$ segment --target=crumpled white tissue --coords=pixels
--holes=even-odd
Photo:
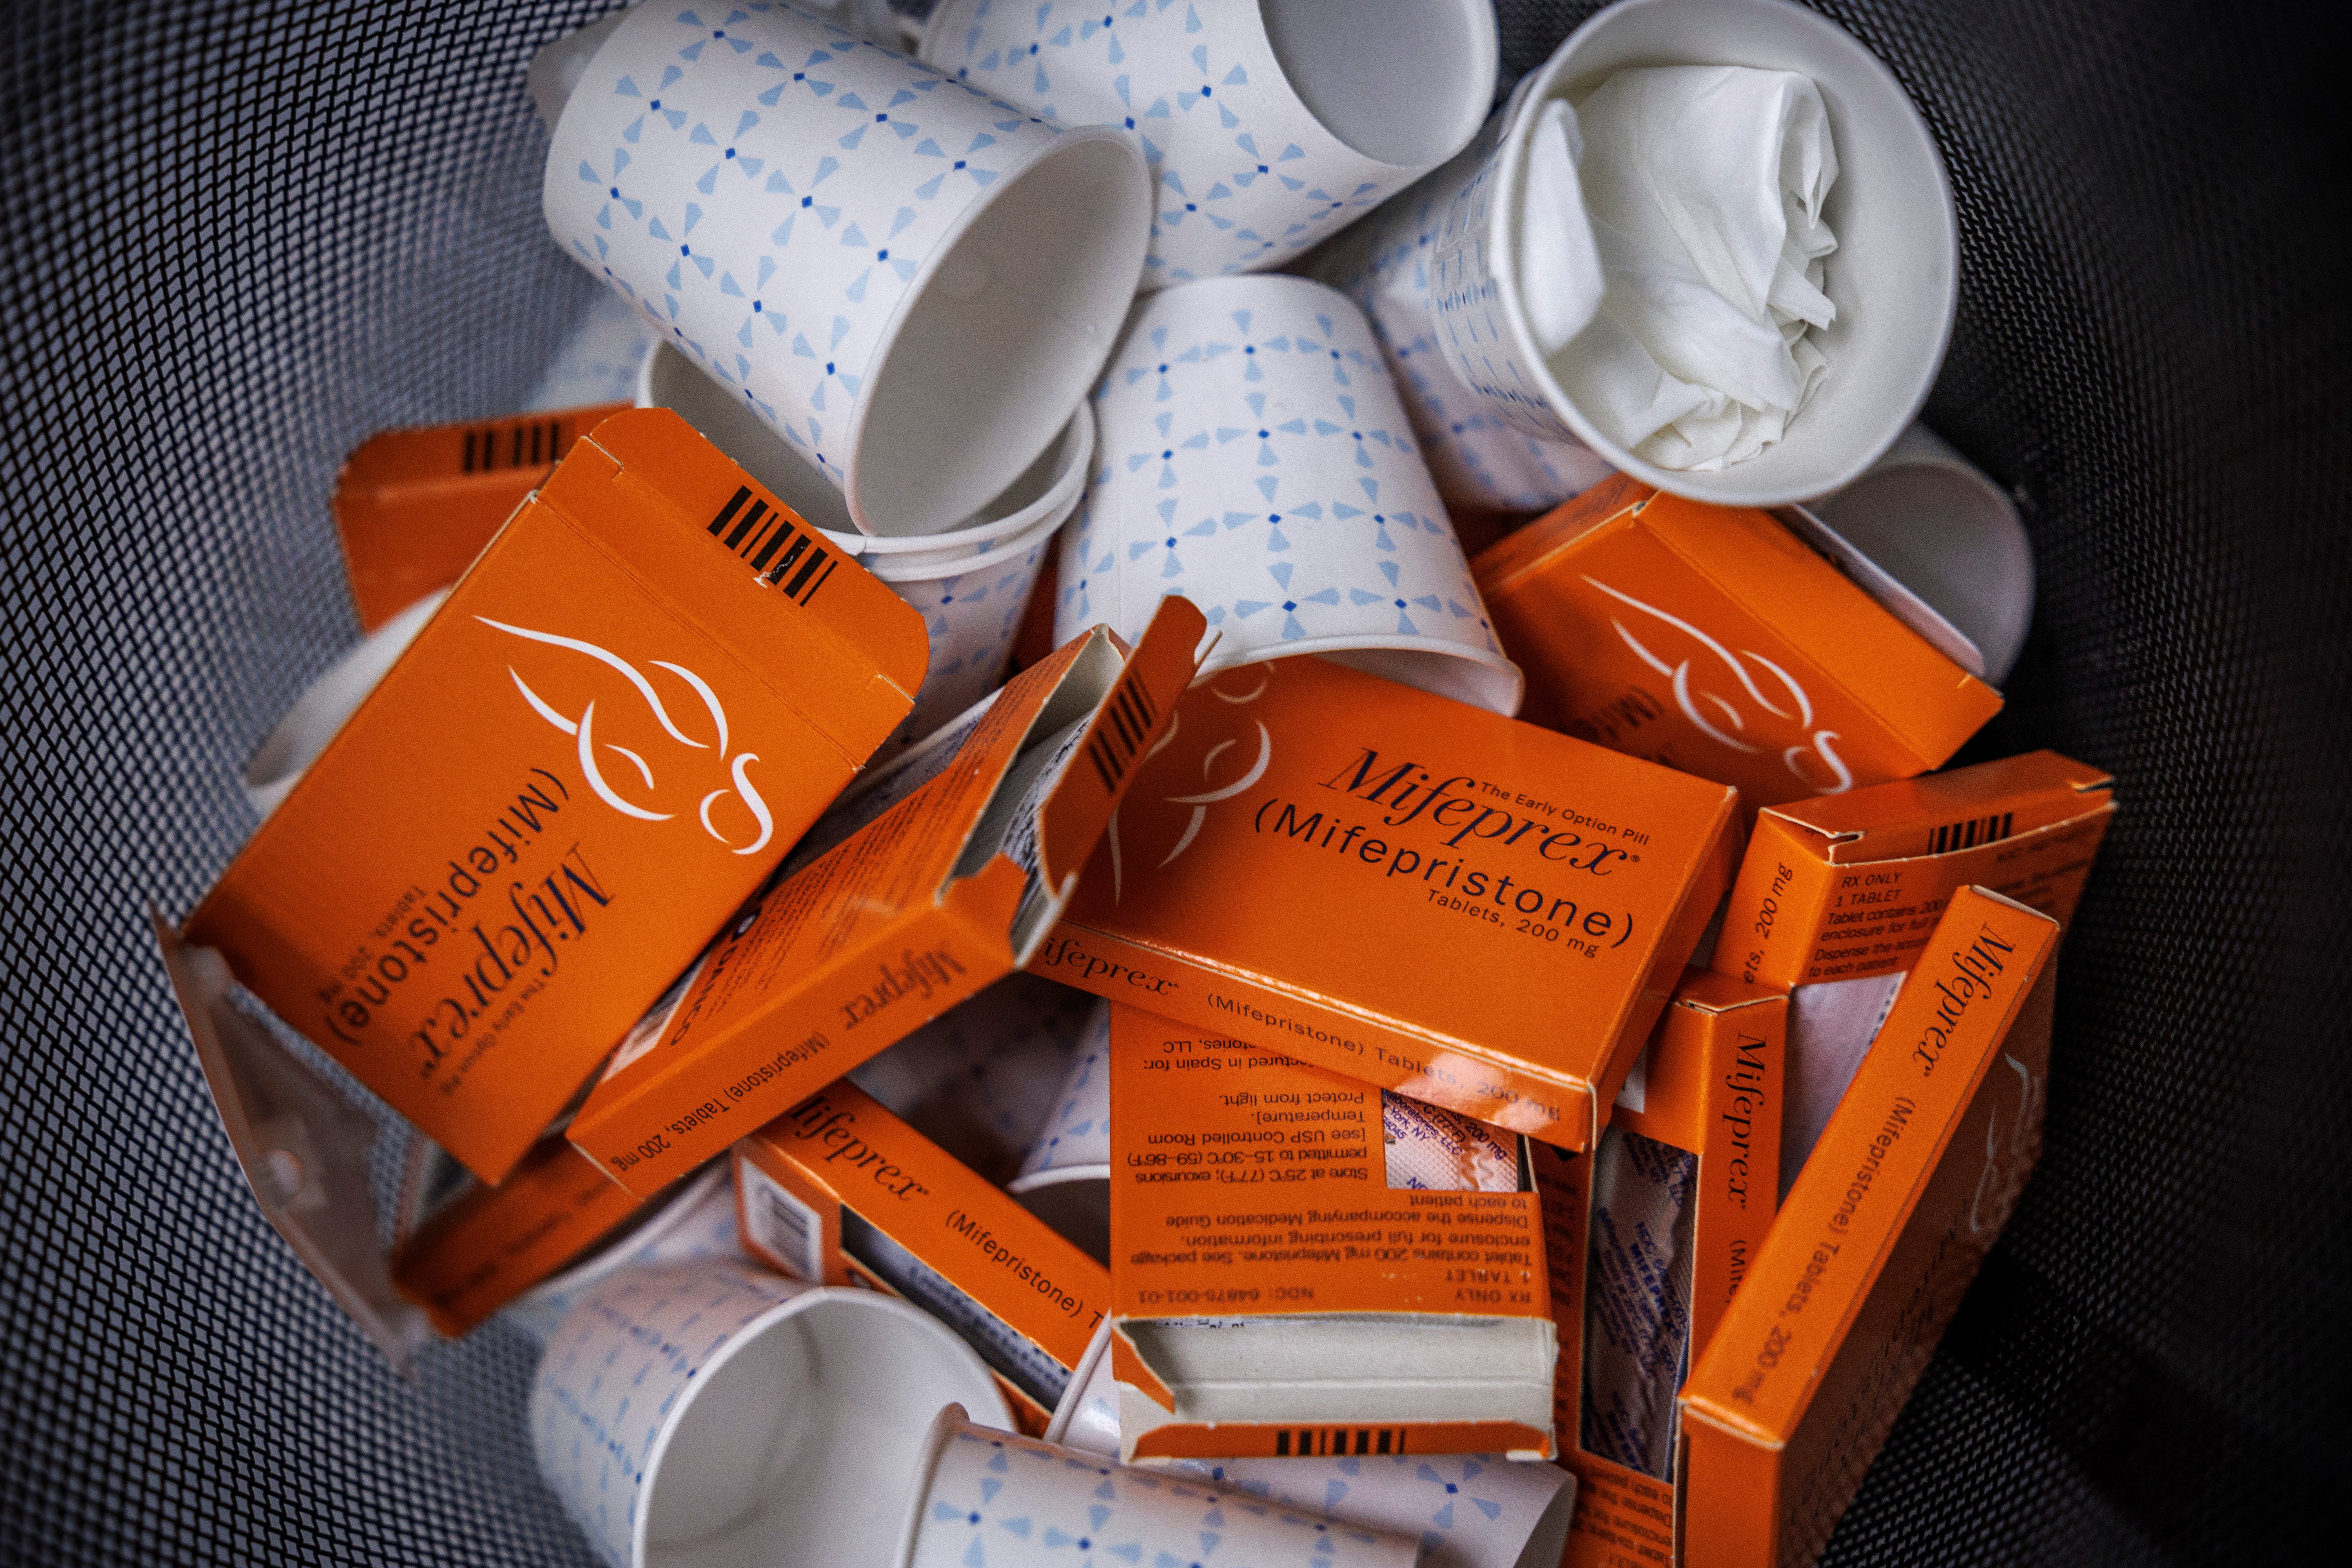
[[[1610,437],[1661,468],[1712,470],[1754,457],[1780,437],[1822,381],[1829,361],[1809,333],[1835,321],[1822,260],[1837,244],[1821,215],[1838,169],[1823,104],[1813,82],[1794,73],[1731,67],[1661,67],[1621,70],[1575,106],[1558,100],[1541,107],[1528,149],[1520,239],[1521,293],[1532,333],[1570,398]]]

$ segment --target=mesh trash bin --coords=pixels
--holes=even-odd
[[[325,504],[341,458],[373,430],[519,407],[594,289],[549,241],[539,214],[543,132],[523,87],[531,51],[609,7],[602,1],[21,4],[8,7],[0,98],[0,319],[6,833],[0,859],[0,1562],[585,1563],[589,1550],[536,1479],[523,1414],[535,1345],[507,1325],[423,1352],[405,1380],[351,1326],[257,1213],[213,1111],[147,930],[145,906],[183,914],[249,830],[238,770],[295,693],[357,636]],[[2334,985],[2346,979],[2352,648],[2345,606],[2352,339],[2327,226],[2345,196],[2340,125],[2326,120],[2311,27],[2288,16],[2120,0],[1828,0],[1821,6],[1889,63],[1917,100],[1950,169],[1962,226],[1959,324],[1927,420],[2019,496],[2039,560],[2042,606],[2002,715],[1961,761],[2049,745],[2115,771],[2125,803],[2065,954],[2042,1166],[1827,1554],[1832,1563],[2288,1561],[2315,1552],[2349,1454],[2334,1412],[2347,1390],[2352,1058]],[[1500,0],[1505,80],[1539,62],[1591,5]]]

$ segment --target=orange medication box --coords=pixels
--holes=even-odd
[[[1609,1568],[1627,1561],[1671,1568],[1677,1501],[1673,1446],[1676,1390],[1756,1263],[1774,1214],[1786,996],[1696,968],[1686,971],[1594,1153],[1578,1158],[1546,1147],[1534,1155],[1560,1345],[1555,1413],[1562,1465],[1579,1477],[1580,1489],[1564,1563],[1572,1568]]]
[[[1595,487],[1480,554],[1473,566],[1498,637],[1527,675],[1526,720],[1738,788],[1750,808],[1918,774],[1942,763],[2001,707],[2000,694],[1959,668],[1765,512],[1684,500],[1621,477]]]
[[[187,922],[187,940],[221,950],[238,980],[486,1182],[502,1179],[635,1022],[907,714],[928,660],[921,617],[852,562],[841,560],[672,413],[652,409],[614,416],[582,442],[481,554],[413,645],[259,829]],[[761,512],[756,540],[719,534],[721,522]]]
[[[451,1338],[461,1336],[616,1233],[649,1205],[616,1186],[559,1135],[541,1141],[497,1187],[475,1186],[435,1213],[400,1246],[393,1259],[393,1279],[400,1293],[425,1310],[437,1332]]]
[[[656,1190],[1003,975],[1024,965],[1062,907],[1076,877],[1192,676],[1205,624],[1187,600],[1168,599],[1129,656],[1099,626],[1010,682],[953,738],[929,781],[771,890],[710,952],[668,1019],[614,1058],[570,1124],[569,1137],[632,1193]]]
[[[2012,1209],[2040,1151],[2059,925],[2047,915],[1979,888],[1954,893],[1907,983],[1785,1204],[1744,1287],[1697,1361],[1682,1397],[1685,1489],[1684,1561],[1693,1568],[1804,1568],[1817,1559]]]
[[[2070,920],[2116,808],[2111,778],[2098,770],[2044,751],[1761,812],[1729,901],[1714,967],[1791,992],[1788,1094],[1785,1100],[1783,1187],[1797,1174],[1951,897],[1963,886],[1984,886],[2052,916],[2063,927]]]
[[[1611,1100],[1728,883],[1738,832],[1733,791],[1312,657],[1229,670],[1187,694],[1170,739],[1153,751],[1036,968],[1037,973],[1566,1147],[1590,1147]]]
[[[1434,1129],[1407,1102],[1385,1103],[1382,1091],[1235,1039],[1203,1037],[1184,1025],[1115,1004],[1111,1029],[1113,1371],[1118,1382],[1122,1458],[1508,1451],[1520,1458],[1549,1458],[1554,1350],[1542,1227],[1524,1139],[1473,1128]],[[1391,1133],[1426,1144],[1468,1184],[1498,1142],[1505,1152],[1487,1191],[1402,1188]]]
[[[1763,984],[1784,987],[1907,971],[1924,950],[1948,900],[1961,887],[1982,885],[2068,923],[2116,806],[2110,776],[2051,751],[2042,751],[1842,795],[1793,803],[1759,813],[1727,912],[1714,966]]]
[[[741,1235],[747,1250],[784,1273],[829,1284],[862,1284],[911,1299],[965,1338],[995,1373],[1024,1430],[1039,1436],[1060,1403],[1111,1301],[1108,1272],[994,1187],[855,1087],[844,1081],[820,1090],[737,1145],[734,1158]]]
[[[349,455],[339,476],[332,505],[362,630],[369,632],[424,595],[456,582],[499,529],[582,437],[629,405],[617,404],[480,421],[386,431],[374,436]]]

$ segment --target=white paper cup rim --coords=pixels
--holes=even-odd
[[[1305,638],[1244,650],[1227,658],[1215,650],[1202,662],[1192,684],[1198,685],[1235,669],[1306,655],[1320,655],[1356,668],[1350,661],[1357,655],[1391,653],[1454,660],[1465,666],[1467,686],[1483,689],[1496,682],[1511,696],[1508,704],[1450,694],[1507,716],[1517,712],[1524,695],[1525,673],[1505,655],[1447,640],[1391,634],[1366,634],[1342,637]]]
[[[1800,502],[1849,484],[1873,466],[1915,420],[1935,382],[1956,321],[1958,273],[1957,217],[1948,173],[1929,131],[1906,90],[1883,62],[1835,22],[1789,0],[1619,0],[1587,19],[1511,96],[1517,111],[1496,151],[1497,196],[1489,216],[1488,265],[1499,285],[1496,300],[1517,359],[1536,380],[1551,410],[1611,466],[1660,489],[1714,504],[1762,508]],[[1832,468],[1807,473],[1798,483],[1770,478],[1772,454],[1810,439],[1822,426],[1793,418],[1783,438],[1759,457],[1716,472],[1663,468],[1641,459],[1594,426],[1562,388],[1533,338],[1517,280],[1517,201],[1541,103],[1582,83],[1586,72],[1652,65],[1741,64],[1720,58],[1703,21],[1733,6],[1746,16],[1771,15],[1816,65],[1805,69],[1830,100],[1835,88],[1817,74],[1822,68],[1842,68],[1848,79],[1874,79],[1889,100],[1871,112],[1869,133],[1906,165],[1901,179],[1932,182],[1941,219],[1940,249],[1946,258],[1937,296],[1906,307],[1909,313],[1935,318],[1933,353],[1922,356],[1898,396],[1879,398],[1868,420],[1873,431]],[[1595,48],[1634,15],[1666,9],[1692,10],[1691,42],[1674,50],[1675,58],[1615,61],[1601,68],[1586,64]],[[1863,130],[1843,105],[1829,103],[1841,138]],[[1850,145],[1839,142],[1841,164],[1851,166]]]
[[[1456,121],[1447,136],[1435,138],[1458,149],[1475,136],[1487,115],[1499,63],[1499,26],[1491,4],[1462,4],[1457,0],[1433,0],[1437,3],[1454,3],[1467,24],[1469,80],[1486,83],[1483,96],[1474,89],[1444,108],[1456,112]],[[1286,92],[1315,124],[1349,153],[1379,168],[1410,180],[1446,161],[1441,156],[1401,164],[1358,144],[1346,131],[1331,123],[1309,100],[1293,76],[1292,67],[1267,26],[1269,50]],[[1253,7],[1264,11],[1260,0],[1252,0]]]
[[[920,1526],[924,1506],[940,1455],[960,1426],[972,1424],[969,1414],[961,1404],[951,1403],[943,1405],[934,1417],[917,1455],[909,1490],[903,1506],[901,1528],[898,1543],[891,1559],[894,1568],[905,1568],[910,1563]]]
[[[1044,1435],[1044,1441],[1063,1446],[1069,1426],[1084,1401],[1087,1386],[1102,1359],[1109,1353],[1111,1329],[1107,1320],[1090,1340],[1087,1348],[1071,1372],[1064,1397],[1051,1417]]]
[[[871,569],[876,558],[945,552],[995,542],[1024,531],[1050,514],[1066,518],[1084,491],[1093,456],[1097,430],[1089,401],[1083,398],[1052,449],[1057,454],[1054,478],[1045,491],[1014,511],[970,527],[931,536],[860,536],[863,555]]]
[[[1108,1164],[1097,1163],[1046,1167],[1017,1176],[1006,1184],[1006,1192],[1016,1195],[1054,1185],[1080,1181],[1108,1181],[1112,1171]]]
[[[1056,458],[1052,479],[1042,492],[1009,512],[967,527],[930,535],[874,535],[820,527],[816,530],[843,554],[857,558],[877,575],[887,575],[882,563],[893,557],[969,562],[979,548],[1025,531],[1049,515],[1066,520],[1083,494],[1093,458],[1097,428],[1089,399],[1082,399],[1049,451]],[[724,389],[672,341],[658,338],[650,344],[636,373],[635,400],[638,407],[662,406],[654,384],[662,365],[674,364],[677,374],[691,374],[708,384],[714,394],[724,396]],[[807,464],[782,436],[762,426],[777,451],[793,462]],[[810,466],[810,471],[819,483],[831,484]]]
[[[992,570],[1015,560],[1050,539],[1067,519],[1068,510],[1075,510],[1076,496],[1060,514],[1048,513],[1034,520],[1025,531],[997,544],[982,554],[942,557],[926,554],[910,559],[886,557],[866,561],[866,569],[877,579],[891,584],[943,581],[974,573]]]

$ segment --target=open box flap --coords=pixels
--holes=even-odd
[[[426,1314],[397,1292],[379,1242],[369,1163],[376,1125],[233,1005],[229,967],[216,950],[189,945],[170,923],[151,912],[152,929],[220,1120],[263,1214],[340,1306],[404,1374],[432,1331]]]
[[[1125,671],[1096,710],[1077,761],[1066,769],[1040,811],[1040,876],[1055,914],[1073,890],[1078,875],[1106,831],[1141,758],[1156,746],[1172,721],[1176,708],[1205,654],[1206,619],[1189,600],[1172,595],[1163,600],[1127,660]]]

